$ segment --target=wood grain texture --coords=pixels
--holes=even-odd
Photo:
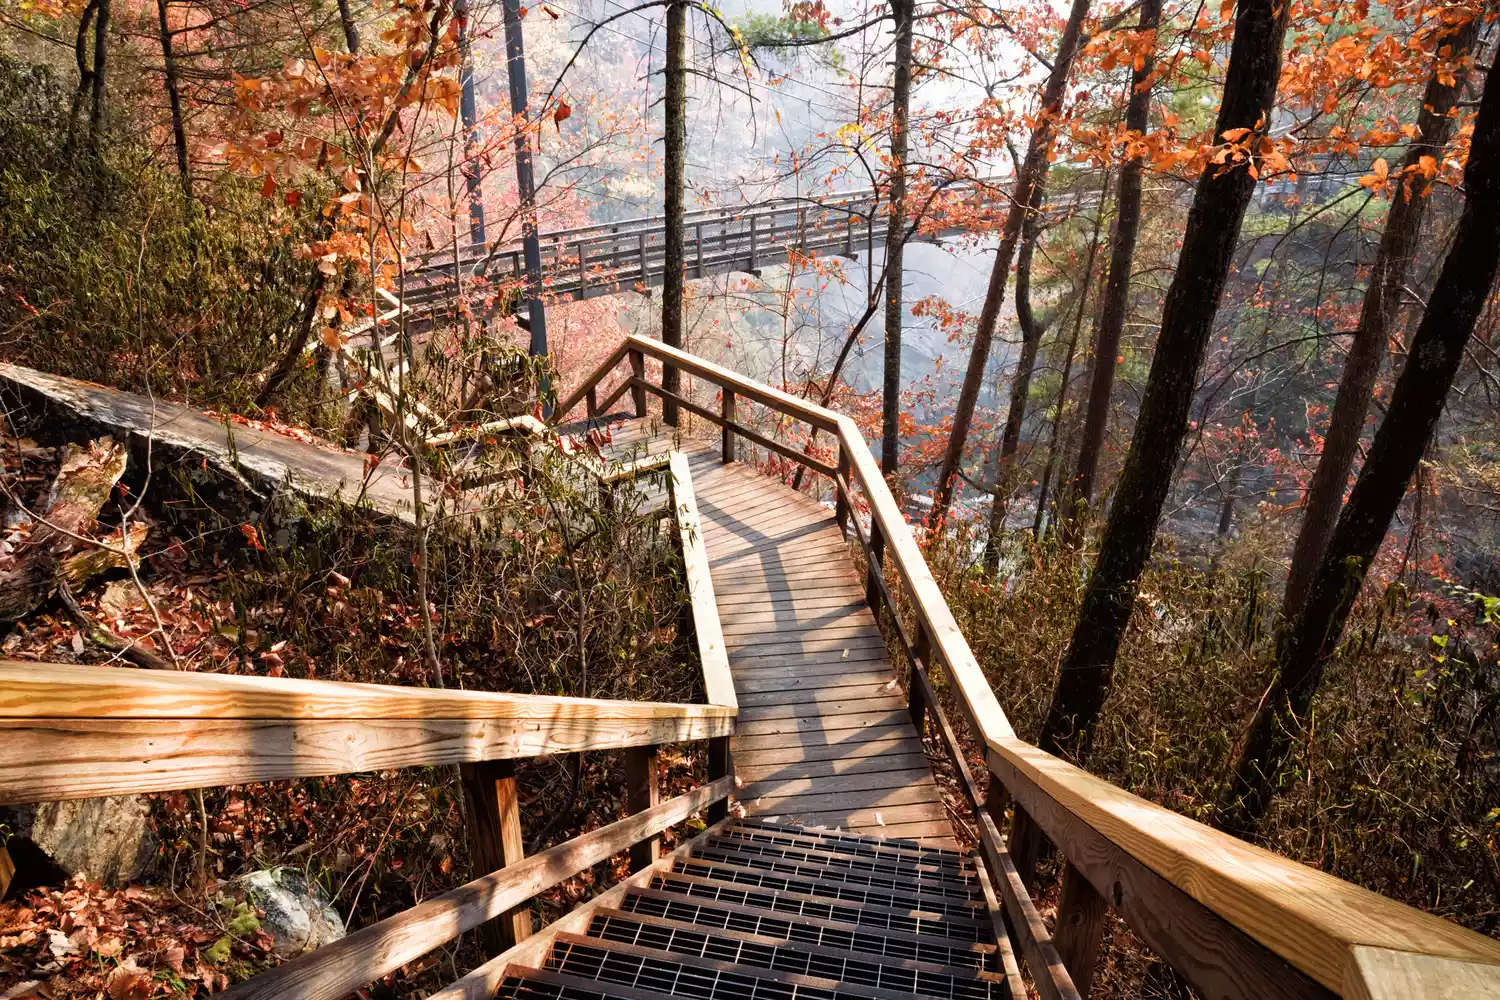
[[[1002,764],[996,772],[1012,798],[1143,941],[1203,996],[1233,1000],[1256,1000],[1270,995],[1299,1000],[1329,1000],[1331,993],[1125,852],[1067,810],[1010,765]]]
[[[694,629],[694,637],[703,673],[707,697],[711,704],[733,708],[737,705],[734,686],[730,673],[719,609],[715,598],[711,572],[687,456],[680,451],[672,451],[670,459],[672,504],[684,560],[684,570]]]
[[[1008,764],[1071,813],[1157,874],[1331,990],[1344,990],[1356,947],[1412,952],[1479,965],[1500,966],[1500,943],[1214,830],[1181,815],[1148,802],[1018,740],[1004,740],[989,753],[992,771]]]
[[[1496,965],[1471,963],[1395,950],[1357,946],[1352,951],[1350,968],[1343,995],[1348,1000],[1489,1000],[1500,1000],[1500,969]]]
[[[460,782],[464,796],[469,842],[475,869],[482,871],[497,871],[523,859],[524,851],[514,765],[513,761],[490,761],[460,765]],[[479,927],[480,940],[489,953],[496,954],[528,937],[531,932],[531,914],[523,905]]]
[[[733,717],[734,709],[712,705],[619,701],[341,682],[0,660],[0,719],[74,718],[79,719],[282,719],[315,720],[430,719],[511,721],[544,727],[560,721],[639,722],[656,719],[711,719]]]
[[[379,922],[230,989],[223,996],[229,1000],[336,1000],[421,956],[441,944],[530,899],[534,895],[636,843],[681,821],[729,793],[731,780],[724,778],[662,803],[655,808],[595,830]]]
[[[0,718],[0,804],[175,790],[259,781],[373,771],[420,765],[453,764],[666,743],[726,736],[733,730],[732,717],[625,720],[573,719],[547,720],[403,719],[349,720],[234,719]]]

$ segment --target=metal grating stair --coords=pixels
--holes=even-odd
[[[510,966],[495,996],[517,1000],[660,1000],[669,996],[703,1000],[890,1000],[915,996],[943,1000],[1006,1000],[1012,995],[996,933],[993,899],[972,858],[921,844],[749,820],[715,828],[606,905],[593,908],[581,933],[557,932],[534,969]]]

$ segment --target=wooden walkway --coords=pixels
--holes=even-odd
[[[687,453],[740,712],[732,747],[738,788],[734,794],[749,816],[911,840],[949,849],[957,845],[920,739],[909,717],[906,699],[832,511],[742,463],[723,465],[716,450],[704,443],[676,437],[674,430],[650,418],[612,424],[611,459],[678,449]]]

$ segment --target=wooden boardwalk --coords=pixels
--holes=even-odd
[[[740,713],[732,745],[738,787],[734,795],[749,816],[914,840],[935,847],[955,848],[952,828],[884,643],[832,511],[742,463],[722,464],[717,450],[702,442],[678,438],[673,430],[650,418],[612,424],[612,459],[678,448],[687,454]]]

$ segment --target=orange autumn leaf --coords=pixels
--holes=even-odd
[[[553,115],[554,121],[560,131],[560,124],[571,116],[572,112],[572,106],[566,101],[560,99]]]

